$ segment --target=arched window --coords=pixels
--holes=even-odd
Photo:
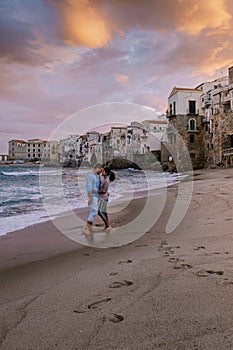
[[[191,131],[195,131],[196,129],[196,123],[195,119],[190,119],[189,122],[189,130]]]

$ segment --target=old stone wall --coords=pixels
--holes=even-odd
[[[214,120],[213,139],[213,164],[218,164],[223,162],[223,161],[224,155],[223,157],[224,149],[232,148],[231,139],[231,135],[233,135],[233,112],[229,112],[225,113],[221,111],[220,113],[214,116]]]
[[[176,136],[174,144],[176,144],[178,153],[178,160],[185,162],[185,158],[187,154],[187,150],[188,150],[192,163],[194,169],[204,168],[205,157],[204,140],[205,131],[205,127],[202,121],[202,117],[198,115],[178,115],[174,117],[168,119],[171,124],[177,131],[179,135]],[[189,130],[189,123],[190,117],[196,121],[196,130]],[[187,148],[182,150],[182,146],[178,145],[178,138],[180,137],[182,138]],[[172,137],[171,142],[172,144]],[[168,131],[169,134],[169,128]]]

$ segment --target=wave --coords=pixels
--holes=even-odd
[[[41,198],[39,197],[37,198],[26,198],[12,199],[6,200],[1,202],[1,206],[7,206],[11,205],[11,206],[16,204],[25,203],[35,203],[36,200],[40,200]]]
[[[40,172],[32,171],[28,170],[30,171],[19,172],[15,171],[10,172],[2,171],[0,174],[6,176],[18,176],[33,175],[38,175],[39,173]]]
[[[60,175],[60,173],[54,170],[50,171],[41,171],[30,170],[26,171],[10,171],[12,172],[2,171],[1,170],[0,175],[9,176],[30,176],[53,175]]]

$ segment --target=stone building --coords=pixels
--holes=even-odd
[[[27,142],[26,142],[23,140],[12,140],[7,144],[9,144],[8,159],[11,160],[23,160],[27,159]]]
[[[43,141],[39,139],[32,139],[27,141],[21,140],[13,140],[9,141],[9,151],[8,156],[9,160],[14,160],[35,161],[40,160],[47,161],[51,161],[56,162],[58,158],[58,151],[57,149],[58,145],[58,141]]]
[[[113,126],[115,127],[111,127],[110,136],[110,145],[112,149],[113,155],[113,157],[121,157],[125,158],[126,156],[126,140],[127,126]]]
[[[182,149],[177,143],[177,135],[181,136],[188,150],[192,163],[194,169],[223,164],[233,166],[233,67],[229,67],[229,76],[220,78],[209,82],[202,83],[193,89],[187,88],[174,88],[168,98],[168,106],[167,117],[170,124],[167,129],[168,142],[171,147],[179,149],[176,161],[183,158]]]
[[[113,150],[111,144],[111,133],[110,131],[105,133],[101,135],[102,141],[102,163],[105,164],[112,160],[113,158]]]
[[[221,88],[214,92],[213,97],[213,109],[214,113],[212,117],[212,149],[211,153],[210,158],[213,164],[223,164],[231,166],[233,165],[233,83],[231,79],[229,81],[229,85]],[[230,73],[229,76],[230,79]]]
[[[147,153],[149,149],[148,144],[148,132],[143,127],[141,123],[136,122],[132,122],[130,126],[127,127],[126,136],[126,146],[125,144],[126,152],[126,158],[129,160],[134,161],[135,159],[135,155],[139,154],[143,154]]]
[[[86,146],[87,152],[86,156],[87,158],[86,160],[92,165],[96,164],[97,163],[102,163],[102,138],[100,133],[96,131],[91,131],[86,133]]]
[[[200,113],[203,117],[202,122],[203,122],[204,134],[203,143],[204,147],[205,159],[205,166],[210,166],[218,163],[218,157],[214,156],[216,152],[219,148],[214,139],[216,135],[214,127],[215,127],[215,122],[216,116],[219,112],[219,108],[217,108],[216,103],[216,94],[223,90],[227,88],[229,84],[229,77],[223,77],[210,82],[202,83],[199,87],[203,92],[201,96],[201,108]]]
[[[176,162],[183,162],[187,152],[179,141],[180,140],[177,136],[177,131],[184,141],[192,161],[192,165],[194,169],[201,168],[204,166],[204,146],[203,142],[204,130],[202,120],[203,118],[200,114],[200,97],[202,93],[202,89],[198,88],[182,88],[174,87],[168,98],[168,105],[169,107],[167,115],[169,123],[167,130],[168,141],[170,146],[177,149]]]
[[[43,152],[45,156],[45,157],[49,157],[49,153],[44,153],[44,149],[46,148],[48,149],[50,145],[45,141],[43,141],[39,139],[32,139],[27,141],[27,159],[30,160],[39,160],[43,158]]]

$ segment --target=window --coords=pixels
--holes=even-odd
[[[12,157],[14,157],[14,153],[12,153]]]
[[[189,100],[189,114],[196,114],[196,101]]]
[[[28,153],[28,157],[30,158],[30,153]]]
[[[189,131],[195,131],[196,129],[196,123],[195,119],[190,119],[189,122]]]
[[[168,114],[172,115],[172,104],[170,104],[170,113]]]
[[[195,153],[190,153],[190,158],[193,159],[195,158]]]
[[[195,135],[190,135],[190,143],[194,143],[195,141]]]
[[[176,102],[174,100],[173,105],[173,114],[176,115]]]
[[[233,145],[233,135],[230,135],[230,146],[232,149]]]

